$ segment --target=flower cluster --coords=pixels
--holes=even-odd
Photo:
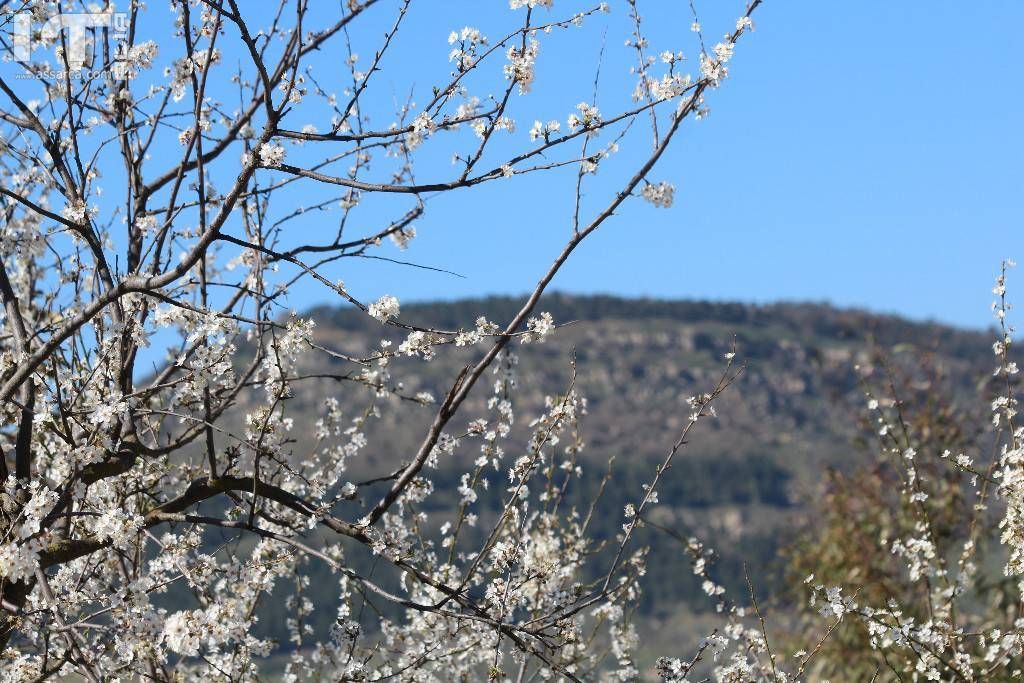
[[[278,167],[283,163],[285,156],[285,149],[282,145],[265,143],[259,147],[259,160],[262,165],[273,168]]]
[[[669,183],[663,181],[656,184],[648,183],[642,188],[641,192],[644,199],[657,207],[664,208],[671,208],[674,198],[674,186]]]
[[[518,83],[520,94],[526,94],[529,90],[534,78],[534,71],[539,45],[537,40],[531,39],[525,47],[512,46],[508,49],[507,56],[509,61],[505,68],[505,77]]]
[[[400,305],[398,299],[391,295],[383,295],[379,300],[369,305],[367,312],[370,316],[378,320],[383,323],[398,316],[400,311]]]
[[[574,113],[570,114],[567,121],[570,129],[575,129],[579,128],[588,129],[593,128],[599,125],[601,121],[601,116],[596,106],[582,102],[577,105],[578,114]]]
[[[539,316],[530,318],[527,323],[527,331],[520,338],[520,342],[524,344],[534,342],[542,342],[555,330],[555,324],[553,318],[549,312],[542,312]]]

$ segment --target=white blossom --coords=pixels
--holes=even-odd
[[[370,316],[375,318],[383,323],[398,316],[400,311],[399,302],[397,298],[391,295],[384,295],[376,302],[370,304],[367,311]]]
[[[643,198],[655,206],[661,208],[669,208],[672,206],[674,197],[674,187],[668,183],[663,181],[656,184],[646,183],[641,191]]]
[[[269,167],[278,167],[283,163],[285,155],[285,149],[282,145],[265,143],[259,147],[259,158],[262,165]]]

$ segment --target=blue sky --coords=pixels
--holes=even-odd
[[[570,292],[755,301],[798,300],[824,301],[975,327],[988,326],[992,282],[1003,257],[1024,258],[1023,100],[1019,71],[1024,62],[1013,28],[1024,23],[1024,4],[1013,2],[872,2],[846,3],[768,0],[756,13],[756,31],[738,46],[728,81],[710,97],[711,117],[688,126],[678,144],[651,176],[677,185],[676,206],[666,211],[636,201],[593,236],[555,279],[553,289]],[[346,265],[345,280],[360,279],[368,297],[386,290],[406,301],[528,291],[564,241],[568,215],[563,186],[496,187],[431,206],[405,258],[462,273],[465,279],[375,263]],[[557,98],[562,84],[549,82],[551,59],[575,60],[593,70],[601,34],[593,31],[577,45],[542,44],[534,107]],[[706,30],[717,36],[738,12],[728,0],[696,3]],[[603,90],[629,89],[629,73],[613,67],[614,52],[626,52],[609,28]],[[460,25],[466,18],[455,11],[427,16],[425,37]],[[654,26],[652,47],[673,46],[687,25]],[[504,2],[496,2],[473,18],[482,23],[509,12]],[[639,162],[644,148],[621,152]],[[540,204],[527,212],[524,201]]]
[[[563,292],[767,302],[783,300],[822,301],[973,327],[989,326],[992,283],[1004,257],[1024,258],[1024,213],[1022,52],[1013,35],[1024,22],[1024,3],[1008,0],[937,2],[766,0],[755,15],[756,31],[741,40],[723,86],[709,95],[710,117],[689,122],[649,178],[676,185],[676,203],[668,210],[633,200],[582,245],[550,287]],[[379,254],[459,273],[462,277],[375,261],[346,259],[323,270],[329,280],[341,279],[364,302],[392,293],[405,302],[528,292],[570,236],[575,173],[569,169],[427,198],[427,213],[416,224],[418,235],[405,253],[385,243]],[[578,28],[543,37],[532,93],[513,101],[518,129],[494,145],[496,154],[530,147],[527,131],[535,118],[564,120],[578,102],[591,99],[595,69],[601,64],[599,107],[607,114],[631,106],[633,52],[622,44],[631,27],[623,6]],[[372,98],[363,105],[383,128],[409,92],[422,101],[449,73],[447,34],[469,24],[496,38],[522,21],[505,0],[421,0],[412,2],[406,25],[373,78]],[[652,51],[684,49],[695,72],[697,48],[686,1],[639,0]],[[617,154],[585,187],[584,215],[593,215],[646,157],[651,141],[638,125]],[[350,35],[365,68],[395,16],[397,1],[385,0],[370,10]],[[452,178],[451,147],[469,142],[454,135],[434,137],[416,151],[420,182]],[[352,220],[360,234],[372,233],[410,208],[409,198],[390,195],[366,200]],[[694,0],[709,42],[732,28],[743,5],[735,0]],[[300,182],[274,200],[270,221],[326,197],[327,189]],[[339,93],[346,81],[340,44],[315,56],[313,68],[322,85]],[[294,289],[285,305],[298,310],[339,301],[334,293],[311,281]],[[337,215],[314,212],[290,223],[289,240],[335,230]],[[169,15],[164,7],[154,6],[138,40],[160,39]],[[556,0],[552,11],[538,9],[537,20],[560,19],[593,3]],[[295,129],[330,116],[314,103],[286,120]],[[486,80],[471,87],[481,97],[503,87],[500,56]],[[153,167],[180,155],[180,144],[165,132]],[[337,1],[314,2],[316,26],[336,19]],[[267,23],[272,4],[243,4],[255,27]],[[322,147],[289,148],[289,162],[309,165]],[[226,77],[210,88],[224,102],[238,101]],[[160,65],[180,55],[170,40],[161,44]],[[224,40],[225,64],[247,64]],[[227,186],[238,167],[226,162],[217,183]],[[1019,289],[1011,275],[1010,297],[1024,302],[1024,268]],[[105,168],[105,181],[116,187],[119,168]],[[387,169],[378,163],[370,180],[385,180]],[[18,88],[38,88],[30,81],[18,81]]]

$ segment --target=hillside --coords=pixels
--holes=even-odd
[[[879,357],[900,368],[926,361],[964,411],[975,407],[978,383],[989,374],[992,335],[815,304],[750,305],[554,295],[538,308],[550,312],[560,327],[544,344],[516,345],[518,389],[514,396],[516,424],[505,448],[513,459],[526,441],[529,422],[543,405],[544,396],[563,392],[571,377],[571,357],[576,356],[576,388],[589,400],[584,425],[583,477],[569,489],[569,499],[584,508],[595,494],[610,459],[614,458],[613,476],[593,528],[599,538],[617,533],[624,504],[637,501],[656,464],[674,441],[687,416],[686,397],[711,388],[733,343],[745,370],[718,405],[719,418],[702,422],[660,488],[660,501],[651,518],[679,535],[710,539],[720,556],[712,574],[730,589],[745,594],[744,563],[763,595],[778,587],[781,551],[802,523],[810,501],[818,495],[824,467],[848,469],[866,461],[859,416],[865,403],[861,380],[880,378]],[[663,624],[662,639],[686,632],[709,606],[676,541],[664,534],[645,529],[641,540],[651,545],[648,580],[641,608],[650,624]],[[385,475],[410,458],[432,416],[432,407],[397,401],[365,426],[369,445],[351,465],[348,476],[353,481]],[[360,385],[326,377],[304,382],[285,406],[294,423],[295,452],[312,446],[308,436],[325,398],[336,397],[347,415],[360,414],[382,398]],[[315,342],[338,352],[361,355],[385,337],[399,343],[404,336],[355,311],[323,308],[304,313],[317,321]],[[396,360],[393,371],[408,396],[424,390],[442,396],[461,368],[479,355],[482,349],[447,346],[432,361]],[[479,314],[502,321],[513,316],[518,299],[491,299],[403,306],[403,321],[443,329],[468,328]],[[458,479],[478,452],[471,447],[435,472],[436,491],[424,505],[427,512],[453,509]],[[332,580],[312,584],[322,593],[310,621],[318,631],[333,621]],[[351,364],[314,353],[302,374],[330,376],[350,372]],[[455,431],[485,412],[489,380],[476,388]],[[279,605],[269,607],[263,626],[276,635],[282,622]],[[371,489],[358,503],[372,505],[378,492]],[[372,561],[352,555],[355,564]]]

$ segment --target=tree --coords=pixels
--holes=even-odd
[[[503,447],[512,419],[512,375],[499,375],[486,415],[465,415],[466,398],[493,369],[512,368],[514,344],[544,341],[556,323],[537,309],[542,293],[579,245],[636,197],[669,207],[674,188],[649,176],[688,118],[706,115],[705,97],[727,76],[727,65],[760,0],[752,0],[722,40],[706,49],[696,15],[694,75],[680,51],[653,56],[635,0],[613,13],[635,67],[632,101],[610,114],[603,103],[625,101],[588,84],[565,121],[534,122],[528,94],[548,43],[599,20],[607,4],[571,13],[550,0],[511,0],[499,38],[465,26],[447,36],[449,72],[427,89],[406,80],[412,97],[379,126],[399,89],[377,85],[401,41],[441,42],[411,32],[412,1],[349,0],[337,6],[289,0],[272,7],[228,0],[173,1],[169,18],[134,1],[124,13],[67,2],[4,3],[0,161],[3,324],[0,361],[2,519],[0,640],[5,680],[30,681],[74,673],[87,679],[251,679],[274,645],[252,633],[257,607],[288,581],[300,587],[310,562],[327,563],[341,582],[337,627],[329,639],[311,643],[301,621],[309,606],[296,598],[290,677],[338,680],[530,678],[634,678],[636,638],[628,619],[643,573],[643,551],[630,543],[665,469],[655,472],[594,570],[599,544],[588,536],[589,512],[561,506],[580,439],[573,437],[586,404],[571,383],[533,423],[533,438],[508,458]],[[430,200],[468,201],[480,188],[542,174],[565,178],[576,202],[563,247],[511,320],[468,320],[456,331],[408,324],[393,295],[360,301],[356,287],[331,278],[331,264],[374,255],[384,239],[405,246]],[[308,280],[406,337],[400,344],[347,353],[314,341],[314,320],[283,314],[282,302]],[[328,354],[344,365],[343,389],[373,397],[367,413],[346,419],[328,399],[311,454],[295,452],[286,402],[310,380],[299,371],[303,354]],[[367,448],[362,427],[379,412],[420,405],[434,412],[419,449],[363,484],[348,481],[348,464]],[[453,346],[472,347],[477,355],[441,396],[407,395],[389,367],[397,356],[429,357]],[[479,448],[477,464],[457,477],[459,504],[438,527],[418,509],[455,451]],[[729,358],[719,384],[691,400],[692,413],[664,468],[736,373]],[[598,170],[619,180],[596,208],[582,198]],[[683,675],[708,644],[686,659],[661,662],[666,681]],[[348,559],[362,548],[388,569],[362,571]],[[161,604],[160,597],[187,584],[195,605]],[[140,361],[149,345],[172,352],[150,372]],[[474,504],[483,495],[499,502],[483,528]],[[641,133],[651,149],[615,166],[619,144],[642,150]],[[352,44],[374,42],[374,57],[360,60]],[[699,544],[691,543],[698,573],[704,572]],[[488,475],[508,485],[487,489]]]
[[[810,609],[805,612],[805,630],[795,629],[789,640],[803,641],[820,627],[820,615],[833,621],[826,638],[811,637],[815,658],[808,671],[819,677],[849,676],[898,680],[916,675],[933,680],[1019,680],[1022,664],[1021,510],[1022,432],[1016,417],[1017,366],[1010,354],[1012,328],[1006,322],[1006,263],[993,289],[1000,334],[993,346],[997,361],[995,371],[979,384],[976,392],[952,392],[941,371],[925,358],[917,365],[905,348],[892,357],[877,356],[858,368],[865,389],[868,443],[876,456],[870,467],[847,473],[829,472],[823,497],[814,505],[813,520],[789,555],[797,583],[811,585]],[[977,405],[979,398],[989,405],[986,410]]]

